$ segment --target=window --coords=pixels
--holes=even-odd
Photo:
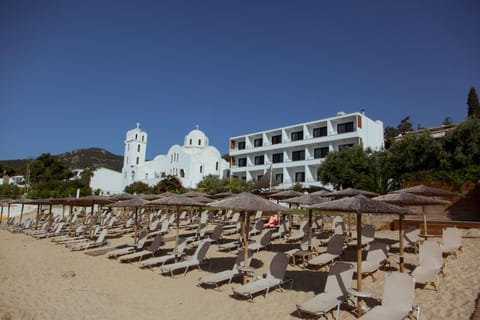
[[[291,141],[294,141],[303,140],[303,131],[295,131],[297,132],[292,132],[291,135]]]
[[[342,123],[337,125],[337,133],[340,134],[342,133],[353,132],[354,130],[353,120],[352,122]]]
[[[203,171],[203,166],[201,165],[199,169],[201,174]]]
[[[264,176],[262,175],[258,175],[257,177],[257,181],[261,181],[259,180]]]
[[[137,152],[140,152],[141,147],[139,143],[137,147]]]
[[[241,178],[242,181],[246,181],[246,176],[244,176],[242,177]]]
[[[134,180],[135,176],[135,171],[131,171],[131,180]]]
[[[240,150],[244,150],[245,148],[245,141],[241,141],[243,142],[239,142],[238,145],[238,149]]]
[[[185,174],[184,169],[181,169],[180,172],[180,177],[183,178],[185,177]]]
[[[277,153],[272,155],[272,163],[282,163],[283,161],[283,153]]]
[[[305,182],[305,173],[303,172],[296,172],[295,175],[295,182]]]
[[[256,156],[254,160],[255,165],[263,165],[264,163],[264,156],[262,155],[260,156]]]
[[[189,139],[189,145],[192,145],[193,142],[192,139]]]
[[[275,180],[280,183],[283,183],[283,174],[281,173],[275,175]]]
[[[138,134],[135,134],[135,140],[139,139],[138,138]]]
[[[298,150],[300,151],[296,151],[292,152],[292,161],[298,161],[305,160],[305,150]]]
[[[348,148],[353,146],[353,144],[342,144],[344,145],[339,145],[338,147],[338,151],[342,151]]]
[[[136,159],[136,163],[138,166],[139,162],[139,157],[137,157]]]
[[[279,135],[272,136],[271,141],[272,139],[272,145],[277,144],[283,143],[282,142],[282,136],[281,134]]]
[[[142,143],[144,140],[145,136],[143,134],[142,137]]]
[[[326,157],[329,151],[329,147],[320,147],[322,148],[318,148],[314,149],[314,157],[315,159],[324,158]]]
[[[217,160],[216,165],[216,169],[214,169],[218,171],[219,167],[219,163]]]
[[[320,127],[318,128],[314,128],[313,131],[313,136],[314,138],[318,137],[322,137],[327,136],[327,127]]]
[[[201,146],[201,139],[199,139],[198,142],[198,146]]]
[[[245,158],[239,158],[238,161],[238,167],[246,167],[247,163],[247,159]]]
[[[259,139],[255,139],[254,142],[254,147],[259,147],[263,146],[263,139],[261,138],[257,138]]]

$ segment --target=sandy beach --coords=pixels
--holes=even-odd
[[[219,252],[216,245],[212,245],[207,255],[213,265],[210,270],[191,270],[187,275],[173,278],[161,275],[159,268],[141,270],[137,261],[129,264],[110,259],[103,255],[93,256],[80,252],[73,252],[46,239],[38,240],[24,234],[0,230],[0,319],[189,319],[298,319],[295,304],[305,301],[323,290],[327,272],[305,269],[290,265],[286,274],[294,280],[293,289],[271,292],[265,300],[263,296],[256,296],[253,302],[231,297],[232,287],[239,286],[238,282],[221,286],[221,291],[197,287],[197,279],[210,273],[231,268],[237,253]],[[480,229],[462,230],[464,250],[456,259],[452,256],[446,258],[447,274],[441,279],[438,293],[432,287],[415,289],[415,303],[421,306],[421,319],[469,319],[474,310],[476,299],[480,291],[480,276],[478,265],[480,253]],[[263,250],[254,255],[253,265],[256,269],[256,276],[266,272],[269,262],[275,251],[288,248],[278,239],[269,250]],[[375,282],[369,277],[363,280],[364,290],[370,291],[375,298],[381,298],[385,271],[379,271]],[[132,242],[131,234],[110,240],[108,247]],[[340,319],[355,319],[354,314],[344,305]],[[380,231],[376,235],[396,239],[398,232]],[[391,257],[393,267],[398,266]]]

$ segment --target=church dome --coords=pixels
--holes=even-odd
[[[199,130],[197,125],[197,128],[189,132],[185,138],[184,143],[184,147],[208,147],[208,138],[203,132]]]

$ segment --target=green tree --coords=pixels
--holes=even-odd
[[[143,182],[141,182],[137,181],[139,182],[134,182],[124,188],[124,191],[131,194],[149,194],[153,193],[153,188],[151,187],[147,184]]]
[[[52,181],[61,181],[69,178],[73,176],[71,170],[59,161],[58,158],[48,153],[45,153],[32,161],[30,168],[30,180],[32,184],[39,183],[44,183]]]
[[[401,140],[394,143],[388,150],[389,165],[391,166],[394,177],[393,178],[399,181],[402,181],[408,178],[407,175],[414,172],[425,171],[438,168],[444,156],[444,153],[438,140],[434,139],[427,130],[423,134],[417,135],[406,136]]]
[[[413,126],[410,120],[410,116],[407,116],[403,119],[402,119],[397,127],[399,131],[402,135],[406,133],[406,132],[413,131]]]
[[[336,188],[342,188],[355,187],[357,183],[359,183],[369,171],[369,157],[367,151],[364,151],[361,146],[354,146],[338,152],[330,152],[321,165],[318,172],[320,179],[323,183],[330,183]]]
[[[28,198],[60,198],[72,196],[75,196],[77,189],[80,189],[80,196],[92,195],[92,191],[90,187],[81,180],[77,180],[55,181],[52,180],[47,182],[38,183],[32,186],[32,187],[28,194]]]
[[[389,161],[387,152],[383,151],[377,151],[369,154],[368,169],[361,177],[358,183],[356,183],[355,187],[360,189],[367,190],[381,194],[385,194],[391,191],[398,189],[400,185],[399,180],[395,178],[394,171]]]
[[[243,192],[250,191],[255,183],[253,180],[246,181],[246,180],[235,178],[225,178],[227,179],[223,179],[224,189],[224,191],[230,191],[235,193],[239,193]]]
[[[387,126],[384,130],[384,136],[385,144],[385,148],[388,149],[394,141],[394,138],[400,134],[400,132],[398,129],[391,126]]]
[[[219,193],[224,191],[224,184],[220,178],[218,176],[214,175],[207,175],[197,184],[197,188],[205,192],[214,194],[215,193]]]
[[[466,121],[459,124],[454,130],[449,132],[443,139],[444,148],[447,158],[443,165],[443,169],[461,169],[473,165],[480,165],[480,118],[471,118]]]
[[[292,189],[294,190],[292,191],[303,192],[303,185],[300,183],[298,182],[294,184]]]
[[[157,193],[169,192],[176,193],[183,193],[185,190],[180,180],[176,177],[171,175],[167,175],[167,176],[156,184],[154,188],[154,192]]]
[[[468,117],[471,118],[480,118],[480,105],[476,91],[474,87],[472,87],[469,92],[467,101],[468,109]]]
[[[12,198],[12,199],[20,197],[23,193],[23,188],[21,188],[15,185],[9,184],[1,184],[0,187],[0,199],[5,198]]]
[[[8,164],[0,163],[0,175],[2,176],[6,175],[10,177],[15,175],[15,169],[9,165]]]
[[[445,117],[445,118],[442,123],[442,125],[452,125],[453,123],[453,119],[449,116]]]

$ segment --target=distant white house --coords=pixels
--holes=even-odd
[[[100,190],[102,194],[115,194],[123,192],[124,187],[123,186],[122,176],[120,172],[105,168],[102,167],[95,170],[92,175],[90,181],[90,186],[93,191]]]
[[[124,162],[121,173],[110,169],[102,168],[95,170],[91,178],[90,187],[94,190],[100,190],[104,194],[122,193],[125,187],[135,182],[143,182],[151,186],[155,185],[161,180],[169,175],[177,177],[185,188],[196,188],[198,183],[207,175],[215,175],[221,178],[228,176],[229,163],[222,158],[220,153],[215,147],[209,146],[209,141],[207,136],[197,128],[188,133],[182,146],[176,144],[171,147],[166,155],[157,155],[152,161],[146,161],[147,133],[140,129],[138,122],[137,127],[127,132],[125,141]]]

